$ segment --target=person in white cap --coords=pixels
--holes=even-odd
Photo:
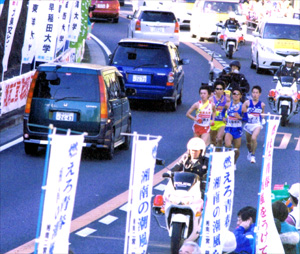
[[[228,254],[232,252],[236,249],[237,245],[236,239],[234,233],[230,231],[227,230],[225,234],[225,242],[223,246],[222,253],[224,254]]]
[[[300,228],[300,212],[299,205],[300,187],[300,183],[294,183],[289,190],[290,198],[289,198],[293,205],[293,209],[292,212],[290,212],[286,220],[286,222],[296,227],[299,232]]]

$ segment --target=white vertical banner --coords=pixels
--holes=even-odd
[[[199,241],[203,253],[211,254],[214,253],[222,253],[225,238],[224,234],[229,228],[231,221],[234,192],[235,177],[234,174],[234,150],[229,151],[219,152],[213,152],[212,156],[210,181],[206,197],[206,203],[201,229],[201,233]]]
[[[10,55],[12,45],[15,32],[18,22],[22,6],[23,0],[13,1],[15,0],[10,0],[9,3],[9,8],[7,21],[7,25],[5,39],[4,54],[2,62],[3,69],[3,73],[7,71],[8,60]]]
[[[0,0],[0,18],[1,16],[1,15],[3,8],[5,0]]]
[[[43,207],[42,223],[40,233],[39,239],[37,239],[38,247],[38,253],[68,253],[70,228],[74,205],[81,157],[82,147],[84,139],[84,135],[62,135],[52,134],[51,139],[51,146],[49,163],[46,186],[43,187],[46,191]]]
[[[272,179],[272,168],[273,152],[275,139],[281,116],[267,114],[269,115],[265,115],[267,119],[266,130],[266,136],[264,146],[264,152],[262,170],[260,186],[260,191],[258,201],[258,205],[256,227],[256,245],[255,249],[257,254],[265,254],[284,253],[284,251],[274,220],[272,209],[271,191]]]
[[[59,9],[59,0],[47,0],[47,1],[41,1],[39,13],[42,13],[39,22],[36,32],[38,35],[36,45],[36,49],[35,60],[42,62],[48,62],[53,61],[55,57],[56,47],[56,41],[58,32],[58,28],[59,22],[58,23]]]
[[[81,28],[81,1],[79,1],[75,0],[77,1],[72,1],[72,9],[71,13],[70,26],[68,35],[68,39],[73,42],[77,42],[78,38]]]
[[[125,254],[137,253],[142,254],[146,254],[147,252],[150,230],[151,207],[151,203],[153,183],[154,168],[155,166],[158,143],[162,137],[158,136],[147,136],[134,133],[133,137],[134,137],[133,143],[129,189],[128,210],[127,214],[126,231],[124,250]],[[141,138],[146,136],[146,140]]]
[[[42,18],[43,14],[41,11],[42,0],[30,0],[29,2],[25,33],[23,46],[22,49],[22,63],[32,63],[36,48],[36,42],[39,37],[37,26],[40,24],[39,19],[40,18]]]
[[[59,19],[60,20],[59,25],[58,31],[57,42],[56,52],[60,51],[64,46],[66,41],[69,29],[70,16],[71,12],[71,5],[72,7],[71,1],[67,0],[61,0],[61,7]]]

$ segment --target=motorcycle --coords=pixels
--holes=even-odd
[[[226,58],[232,59],[233,54],[237,51],[238,51],[240,46],[244,43],[244,39],[243,35],[239,32],[237,26],[235,25],[229,25],[226,27],[223,26],[221,22],[217,24],[218,27],[222,27],[224,29],[224,33],[219,34],[218,37],[218,41],[222,46],[222,50],[223,48],[226,54]],[[240,31],[243,28],[239,28]]]
[[[153,204],[153,210],[156,220],[161,228],[164,228],[168,230],[171,241],[171,253],[177,254],[184,241],[195,241],[199,236],[201,227],[201,223],[203,204],[203,200],[201,195],[200,186],[201,181],[197,174],[185,172],[175,172],[170,174],[166,173],[162,174],[164,178],[170,178],[163,195],[156,195]],[[161,226],[156,216],[165,214],[165,221],[166,227]]]
[[[273,112],[280,114],[281,118],[280,122],[281,126],[285,126],[290,121],[291,117],[298,113],[298,109],[300,108],[300,92],[297,91],[297,83],[294,77],[286,76],[281,76],[281,77],[273,79],[273,82],[277,82],[276,88],[269,91],[268,98],[269,105]]]

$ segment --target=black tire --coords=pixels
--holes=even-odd
[[[182,104],[183,91],[183,87],[182,86],[180,93],[180,95],[178,99],[177,104],[180,105]]]
[[[281,117],[282,115],[280,123],[282,127],[286,126],[287,122],[288,112],[288,106],[284,106],[286,105],[282,106],[281,107]]]
[[[191,38],[196,38],[196,35],[192,33],[191,34]]]
[[[175,112],[177,109],[178,103],[176,98],[175,97],[174,101],[171,101],[167,102],[167,107],[170,111]]]
[[[255,69],[255,65],[252,59],[251,61],[250,69],[251,67],[251,69]]]
[[[125,135],[125,141],[122,147],[124,150],[128,150],[130,148],[131,142],[131,136]],[[127,128],[126,133],[131,133],[131,121],[129,118],[128,123],[128,124]]]
[[[110,141],[111,140],[109,148],[106,151],[106,159],[111,160],[113,159],[114,153],[114,147],[115,137],[114,130],[112,130],[111,135]]]
[[[184,227],[183,223],[173,222],[172,227],[171,244],[171,254],[178,254],[181,246],[183,231]]]
[[[200,37],[199,36],[199,41],[203,42],[204,40],[204,38]]]
[[[29,155],[36,155],[38,150],[38,145],[36,144],[28,143],[24,143],[24,145],[25,153]]]
[[[259,60],[258,55],[257,53],[256,64],[256,72],[257,74],[261,74],[262,72],[262,70],[259,66]]]
[[[118,23],[119,19],[120,18],[114,18],[113,21],[113,23]]]
[[[229,49],[228,56],[229,59],[232,59],[233,53],[233,45],[229,45]]]

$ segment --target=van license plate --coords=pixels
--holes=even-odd
[[[100,8],[105,9],[106,8],[106,4],[99,4],[98,3],[97,8]]]
[[[147,81],[147,76],[145,75],[133,75],[132,80],[133,82],[137,82],[146,83]]]
[[[62,112],[56,112],[55,116],[55,120],[62,121],[73,121],[75,120],[74,113]]]
[[[151,32],[165,33],[164,32],[164,28],[162,27],[152,27]]]

